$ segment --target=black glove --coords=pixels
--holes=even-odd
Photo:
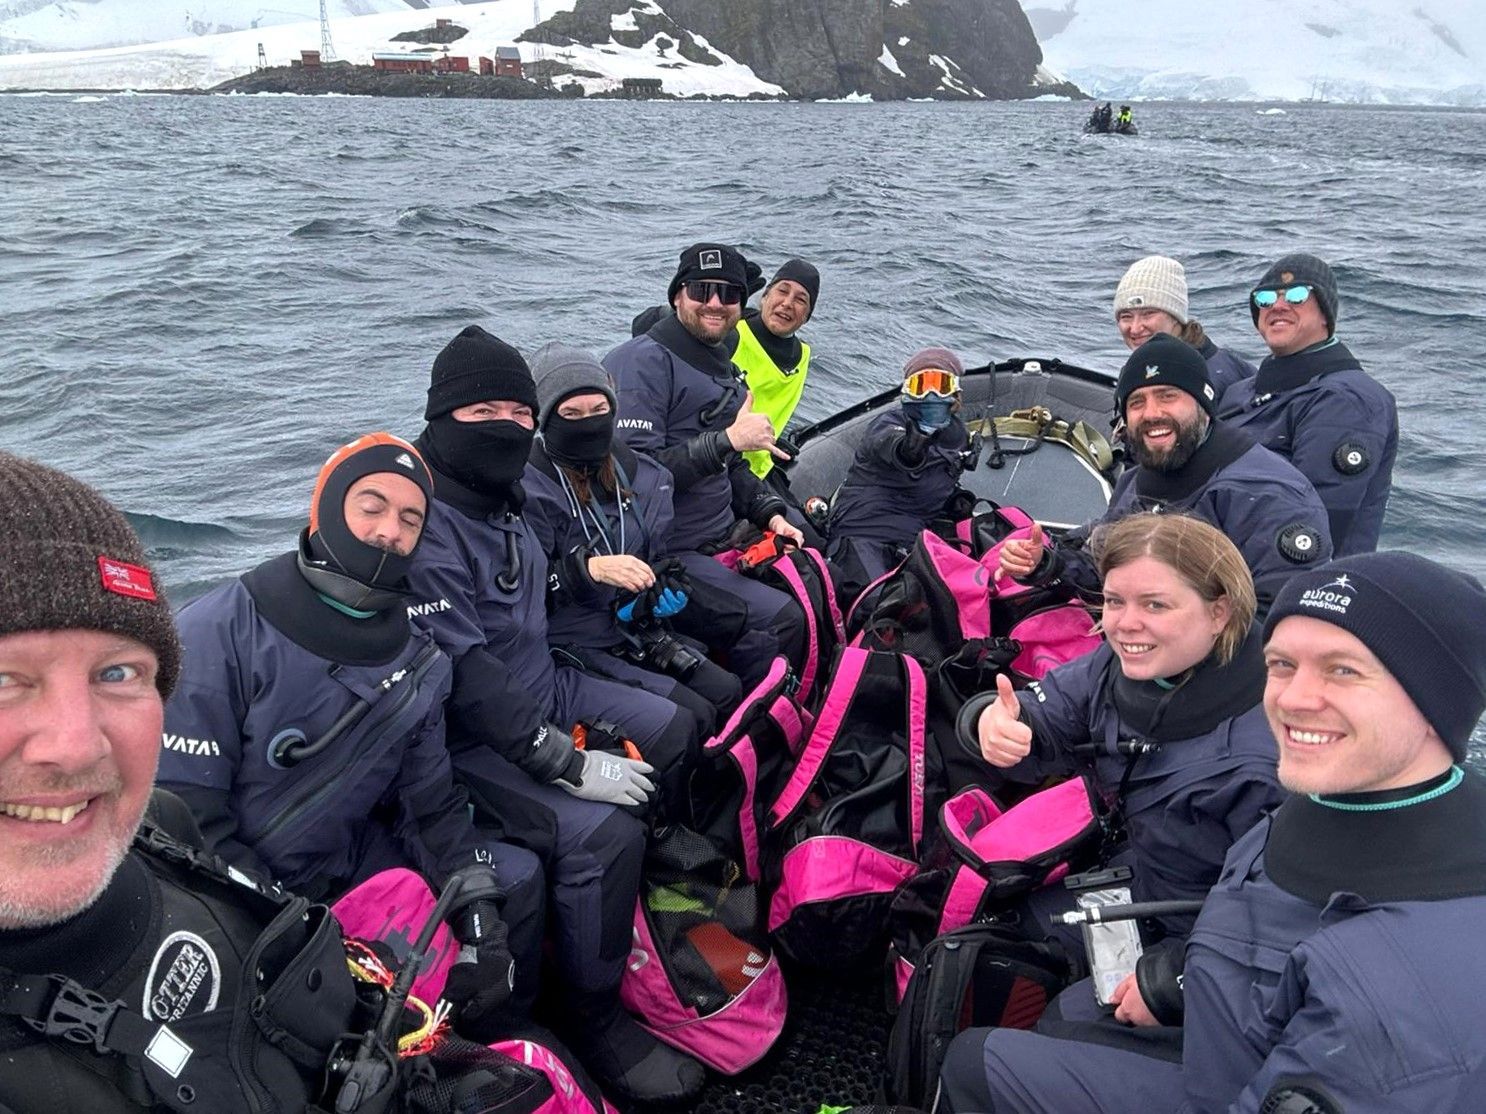
[[[447,978],[443,995],[455,1008],[455,1028],[465,1038],[485,1045],[508,1034],[510,1023],[502,1008],[510,998],[514,985],[514,962],[508,946],[507,929],[494,898],[494,878],[487,866],[465,867],[458,876],[470,876],[473,900],[456,904],[448,918],[448,924],[461,946],[458,957]]]
[[[745,259],[745,275],[747,294],[750,297],[765,287],[766,281],[761,266],[754,261]]]

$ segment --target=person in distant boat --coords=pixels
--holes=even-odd
[[[476,325],[453,337],[434,360],[422,433],[416,442],[435,479],[421,544],[408,572],[411,615],[454,661],[448,740],[455,776],[467,788],[479,821],[539,855],[546,869],[557,942],[555,956],[563,997],[564,1038],[598,1082],[635,1102],[679,1101],[698,1091],[705,1078],[699,1063],[657,1042],[621,1009],[618,991],[630,945],[644,846],[644,826],[636,814],[649,808],[657,779],[667,780],[693,760],[698,746],[695,717],[662,697],[553,662],[547,637],[547,555],[522,511],[538,401],[530,370],[519,352]],[[591,737],[585,750],[576,747],[573,732],[580,723]],[[598,747],[601,734],[616,744],[631,740],[641,757],[620,746]]]
[[[928,347],[914,354],[904,365],[899,406],[876,416],[859,442],[851,466],[832,502],[829,524],[830,546],[828,552],[842,600],[852,600],[870,583],[896,566],[931,520],[942,516],[965,468],[970,435],[960,417],[962,360],[944,347]]]
[[[158,781],[188,804],[210,846],[231,864],[316,900],[334,900],[371,875],[398,865],[418,872],[437,891],[459,869],[485,863],[505,893],[501,906],[521,974],[518,1005],[524,1013],[534,997],[540,959],[544,901],[541,865],[534,854],[478,830],[470,820],[465,793],[455,785],[446,746],[444,714],[452,668],[431,637],[409,624],[407,571],[419,547],[434,481],[415,447],[386,433],[373,433],[338,448],[319,470],[308,521],[296,548],[189,603],[177,617],[184,651],[181,678],[167,705]]]
[[[788,259],[765,286],[758,310],[745,309],[731,338],[733,363],[744,373],[756,410],[768,418],[777,434],[783,431],[793,415],[803,394],[811,358],[811,346],[798,338],[797,332],[809,321],[819,300],[820,278],[817,268],[802,259]],[[755,475],[763,478],[774,466],[775,456],[765,449],[743,453]]]
[[[1034,784],[1089,769],[1096,789],[1110,811],[1112,829],[1125,833],[1101,867],[1130,866],[1135,901],[1201,900],[1217,879],[1229,847],[1284,797],[1276,777],[1276,747],[1261,705],[1264,673],[1252,581],[1243,557],[1227,537],[1202,520],[1179,514],[1139,514],[1122,519],[1100,536],[1098,559],[1104,597],[1101,626],[1107,642],[1093,653],[1056,668],[1018,697],[1002,673],[997,691],[973,697],[959,712],[960,739],[1012,779]],[[1048,915],[1074,908],[1073,892],[1054,885],[1036,892],[1027,902],[1035,933],[1060,939],[1078,977],[1087,970],[1080,928],[1048,925]],[[1142,927],[1150,963],[1159,949],[1176,967],[1194,915],[1154,917]],[[1058,999],[1063,1016],[1096,1016],[1092,984],[1081,981]],[[1118,744],[1134,740],[1157,744],[1154,753],[1123,753]]]
[[[1119,132],[1128,134],[1132,132],[1134,128],[1133,121],[1133,114],[1130,105],[1122,105],[1119,113],[1114,125],[1114,130]]]
[[[554,342],[539,349],[531,361],[539,405],[537,438],[532,448],[525,486],[528,498],[524,511],[548,557],[548,636],[552,646],[588,672],[654,693],[693,712],[700,738],[709,738],[740,700],[740,681],[705,657],[705,648],[673,633],[666,622],[689,606],[688,584],[675,564],[662,561],[673,517],[671,474],[654,460],[615,440],[616,399],[609,375],[592,354]],[[683,789],[679,782],[670,789],[673,802]]]
[[[1116,402],[1136,466],[1121,473],[1105,515],[1048,546],[1037,528],[1032,539],[1009,541],[1003,546],[999,575],[1098,599],[1099,583],[1092,556],[1086,549],[1092,530],[1141,510],[1182,511],[1205,520],[1224,532],[1238,547],[1253,574],[1261,616],[1283,583],[1305,566],[1329,559],[1332,548],[1325,509],[1310,482],[1285,460],[1256,442],[1248,433],[1213,418],[1216,396],[1206,362],[1195,348],[1167,334],[1158,332],[1133,352],[1122,369],[1116,389]]]
[[[1256,373],[1254,365],[1231,351],[1219,347],[1210,339],[1202,325],[1188,314],[1188,288],[1184,268],[1178,260],[1158,255],[1142,257],[1130,266],[1120,280],[1114,296],[1113,307],[1116,325],[1128,349],[1133,351],[1156,333],[1169,333],[1196,348],[1207,362],[1211,381],[1220,399],[1229,386]]]
[[[1281,590],[1264,628],[1265,712],[1278,746],[1278,779],[1293,795],[1235,844],[1197,919],[1181,967],[1142,960],[1118,993],[1115,1017],[1138,1030],[1116,1046],[1103,1024],[1056,1023],[1040,1032],[969,1030],[952,1042],[941,1073],[940,1109],[952,1114],[1083,1110],[1135,1114],[1170,1111],[1320,1114],[1473,1114],[1486,1108],[1486,1032],[1478,1022],[1486,977],[1478,927],[1486,920],[1486,781],[1464,768],[1471,734],[1486,707],[1486,591],[1480,582],[1414,554],[1386,552],[1350,556],[1297,575]],[[1181,1051],[1175,1060],[1132,1052],[1145,1035]]]
[[[601,361],[616,383],[619,406],[618,435],[630,448],[653,457],[673,474],[675,515],[667,555],[679,558],[695,590],[690,607],[673,618],[677,629],[704,642],[748,688],[763,678],[777,654],[797,664],[803,652],[805,623],[800,607],[782,592],[739,575],[712,558],[733,545],[740,521],[802,545],[801,531],[785,517],[786,504],[751,471],[742,453],[762,450],[780,460],[788,457],[776,444],[774,422],[753,407],[753,395],[729,356],[725,343],[736,327],[747,291],[747,266],[743,256],[725,245],[700,242],[684,250],[667,291],[674,313],[661,318],[646,332],[613,349]],[[737,619],[718,621],[717,616],[732,611]]]
[[[1332,268],[1314,255],[1300,253],[1283,256],[1266,271],[1250,295],[1250,313],[1271,354],[1262,361],[1255,377],[1232,386],[1221,397],[1217,415],[1226,423],[1242,430],[1288,460],[1311,481],[1327,510],[1334,545],[1338,556],[1371,551],[1377,548],[1390,490],[1398,442],[1397,406],[1391,393],[1363,370],[1358,360],[1335,335],[1340,300]]]

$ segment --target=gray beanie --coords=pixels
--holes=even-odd
[[[618,406],[612,380],[608,372],[596,358],[582,349],[557,342],[549,342],[536,351],[531,361],[538,402],[538,426],[543,428],[562,400],[574,394],[594,392],[602,394],[608,398],[611,408],[617,412]]]
[[[1129,267],[1118,284],[1113,303],[1113,311],[1116,316],[1125,309],[1151,308],[1168,312],[1181,326],[1188,322],[1188,288],[1183,266],[1177,260],[1158,255],[1151,255],[1138,260]]]
[[[158,657],[156,685],[162,697],[169,697],[179,672],[180,648],[170,608],[147,562],[143,546],[122,513],[93,488],[68,475],[32,461],[0,451],[0,531],[7,540],[0,558],[0,637],[32,631],[86,630],[122,635],[150,647]]]

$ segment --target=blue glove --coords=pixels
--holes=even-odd
[[[633,621],[636,604],[640,601],[638,596],[619,608],[616,613],[620,621],[627,623]]]
[[[657,600],[654,607],[654,614],[658,617],[664,618],[672,616],[684,609],[689,601],[686,592],[666,587]]]

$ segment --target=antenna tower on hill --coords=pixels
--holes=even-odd
[[[533,40],[533,48],[532,61],[535,63],[545,60],[544,44],[539,40]],[[541,24],[540,0],[533,0],[533,31]]]
[[[320,0],[319,9],[321,36],[321,63],[327,63],[335,59],[328,18],[326,0]]]

